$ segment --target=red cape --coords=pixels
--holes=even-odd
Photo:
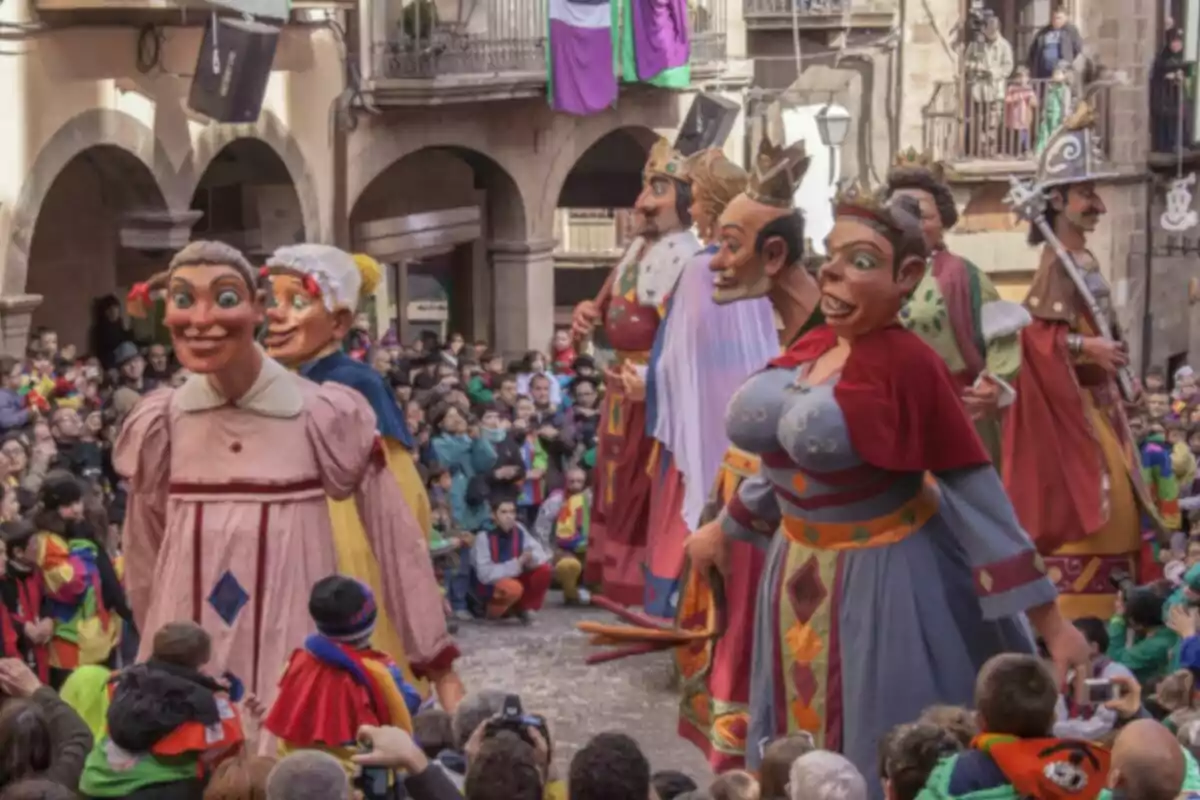
[[[380,719],[368,690],[347,671],[321,661],[305,650],[301,649],[294,652],[279,687],[278,695],[264,723],[264,727],[278,738],[298,747],[322,746],[343,747],[356,741],[361,725],[377,726],[390,724],[390,720]]]
[[[1101,528],[1106,521],[1103,511],[1102,478],[1107,465],[1087,417],[1066,344],[1067,324],[1036,319],[1021,332],[1021,368],[1014,383],[1016,398],[1004,427],[1002,447],[1003,482],[1021,523],[1043,555],[1055,552],[1062,544],[1081,540]]]
[[[846,421],[849,438],[859,457],[877,468],[896,472],[943,471],[991,464],[990,459],[962,403],[959,392],[944,362],[923,340],[896,324],[855,340],[833,393]],[[784,354],[770,362],[771,366],[790,368],[812,361],[834,347],[838,339],[832,329],[822,324],[799,339]]]

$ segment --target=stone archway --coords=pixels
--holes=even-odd
[[[305,214],[303,195],[294,181],[292,169],[270,144],[260,138],[243,137],[227,140],[216,153],[199,152],[204,156],[196,162],[204,165],[190,199],[190,207],[199,217],[192,230],[194,238],[221,240],[240,249],[252,258],[262,258],[281,246],[307,241],[310,231],[309,224],[320,224]]]
[[[632,235],[631,209],[642,188],[642,173],[651,148],[658,137],[652,130],[639,126],[616,127],[595,138],[575,161],[562,179],[556,199],[555,227],[559,248],[555,297],[555,306],[562,314],[583,300],[595,297],[604,283],[620,252]]]
[[[231,145],[248,140],[259,141],[269,147],[278,163],[285,168],[296,193],[307,241],[328,241],[332,235],[328,225],[323,225],[316,180],[298,143],[281,120],[269,110],[264,109],[256,123],[211,125],[206,126],[194,144],[189,162],[180,170],[182,179],[192,190],[184,197],[193,196],[214,160]]]
[[[164,149],[150,128],[132,116],[113,109],[94,109],[79,114],[60,127],[41,148],[22,186],[20,194],[12,210],[10,239],[5,255],[0,292],[3,297],[21,296],[27,292],[30,251],[36,225],[47,195],[69,162],[81,153],[100,145],[123,150],[140,168],[129,173],[158,202],[174,197],[178,178]]]
[[[408,152],[377,172],[355,197],[349,219],[354,249],[367,252],[388,266],[386,293],[378,298],[377,319],[381,328],[397,321],[401,339],[410,339],[425,329],[443,335],[452,329],[471,337],[508,342],[525,341],[526,335],[506,328],[508,318],[528,321],[528,302],[534,302],[552,279],[552,269],[538,281],[529,281],[528,263],[535,254],[548,260],[551,243],[531,250],[527,237],[527,208],[521,188],[511,174],[491,157],[466,146],[426,146]]]
[[[43,299],[32,315],[32,325],[50,327],[58,331],[62,344],[74,344],[86,353],[93,306],[97,299],[121,291],[161,268],[168,246],[150,247],[129,237],[141,232],[137,220],[163,217],[170,208],[160,184],[142,159],[127,150],[109,143],[86,148],[67,161],[43,194],[35,222],[30,231],[25,292]],[[5,346],[10,352],[14,349],[6,337]]]

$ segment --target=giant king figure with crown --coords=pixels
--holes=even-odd
[[[1142,518],[1150,520],[1152,531],[1162,528],[1142,483],[1140,462],[1124,411],[1118,379],[1127,362],[1126,344],[1102,334],[1106,328],[1117,330],[1109,288],[1086,241],[1106,210],[1097,186],[1118,176],[1103,160],[1093,131],[1091,110],[1085,101],[1049,140],[1041,156],[1036,178],[1023,214],[1031,219],[1029,243],[1043,249],[1025,304],[1034,320],[1022,333],[1022,370],[1016,381],[1016,397],[1004,430],[1003,477],[1021,522],[1045,556],[1048,573],[1058,586],[1064,613],[1071,617],[1096,616],[1106,620],[1113,613],[1117,585],[1123,577],[1137,576]]]
[[[649,539],[655,535],[648,524],[656,460],[656,446],[647,428],[646,385],[647,364],[665,312],[665,304],[689,260],[701,247],[691,229],[691,192],[685,176],[685,156],[661,138],[653,147],[644,170],[644,188],[634,204],[640,230],[595,300],[580,302],[573,314],[573,334],[581,341],[600,323],[609,344],[616,352],[618,363],[605,374],[606,393],[597,448],[595,500],[591,525],[586,576],[589,582],[600,582],[602,595],[621,605],[658,605],[657,599],[648,596],[646,579]]]

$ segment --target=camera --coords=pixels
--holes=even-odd
[[[1120,696],[1120,686],[1107,679],[1089,679],[1085,681],[1087,691],[1088,703],[1094,705],[1100,705],[1119,698]]]
[[[1122,597],[1128,597],[1136,586],[1135,582],[1129,572],[1124,570],[1112,570],[1109,576],[1110,583]]]
[[[506,695],[500,715],[490,720],[486,724],[484,735],[490,737],[501,731],[509,731],[515,734],[532,747],[536,749],[536,745],[527,729],[532,728],[537,730],[545,741],[547,748],[551,745],[550,736],[545,718],[539,715],[530,715],[523,712],[522,705],[518,695]]]
[[[403,784],[397,780],[394,787],[392,781],[392,774],[389,769],[378,767],[363,767],[360,772],[353,780],[353,787],[362,793],[363,800],[396,800],[403,797]],[[359,747],[363,751],[369,751],[370,747]]]

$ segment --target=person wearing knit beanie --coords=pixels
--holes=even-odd
[[[378,611],[373,593],[366,585],[352,578],[339,575],[334,575],[322,579],[313,586],[309,602],[309,612],[319,632],[330,639],[352,645],[366,644],[374,630]]]
[[[413,719],[423,702],[420,693],[405,680],[400,668],[390,656],[372,646],[371,637],[379,614],[373,592],[363,583],[345,575],[331,575],[316,582],[310,592],[309,613],[319,633],[309,636],[291,656],[279,684],[278,694],[263,725],[280,743],[280,754],[309,749],[324,750],[339,759],[349,774],[353,774],[358,729],[364,725],[395,726],[411,732]]]

